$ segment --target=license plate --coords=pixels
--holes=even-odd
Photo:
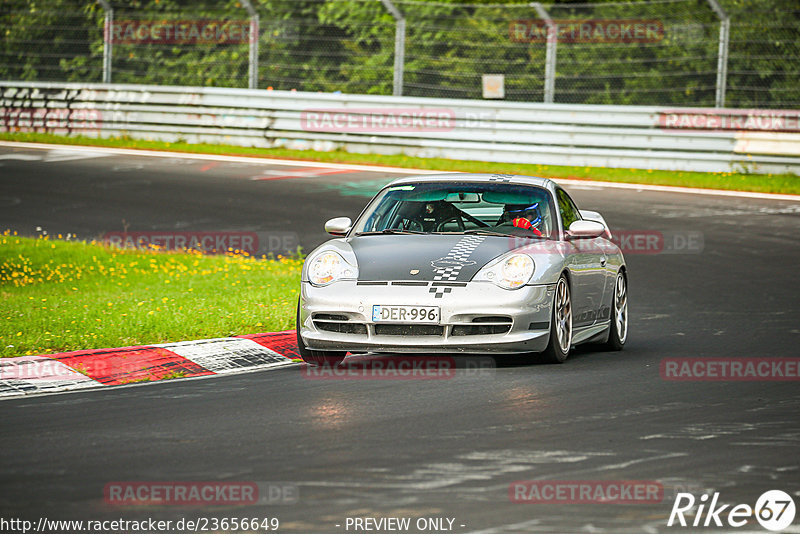
[[[373,305],[372,316],[373,322],[390,323],[440,324],[440,309],[436,306],[399,306]]]

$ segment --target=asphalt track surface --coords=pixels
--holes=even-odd
[[[467,364],[448,380],[310,380],[300,366],[246,374],[3,401],[0,436],[0,517],[64,519],[220,517],[277,517],[286,532],[344,532],[347,517],[453,517],[453,532],[659,532],[703,530],[665,526],[677,492],[720,493],[720,502],[753,504],[765,490],[782,489],[800,503],[800,392],[797,381],[667,381],[659,376],[660,361],[672,357],[798,357],[800,312],[797,270],[800,263],[800,203],[600,188],[568,187],[581,208],[601,211],[613,229],[702,233],[703,251],[683,254],[629,254],[631,331],[625,351],[611,354],[581,348],[562,366],[499,362],[497,368],[474,373]],[[306,252],[326,239],[321,224],[331,216],[356,216],[369,195],[392,176],[372,171],[309,176],[302,163],[292,167],[129,156],[83,157],[62,151],[0,148],[0,227],[35,236],[37,226],[56,233],[93,237],[128,226],[129,230],[218,230],[296,232]],[[109,506],[103,502],[103,487],[111,481],[218,481],[288,482],[300,490],[297,504],[241,507]],[[509,483],[528,480],[654,480],[664,485],[664,501],[650,504],[519,504],[509,501]],[[766,532],[754,521],[741,531]]]

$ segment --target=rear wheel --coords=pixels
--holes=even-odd
[[[298,300],[296,323],[296,333],[298,352],[305,362],[312,365],[323,366],[333,366],[337,365],[343,361],[346,355],[346,351],[323,351],[308,349],[305,345],[300,334],[300,305]]]
[[[627,287],[627,282],[624,274],[621,270],[617,275],[611,300],[611,312],[609,337],[605,345],[606,349],[614,351],[622,350],[627,338],[628,328]]]
[[[550,336],[548,344],[541,356],[544,361],[550,363],[562,363],[566,360],[569,353],[572,341],[572,315],[570,290],[565,276],[561,275],[556,286],[551,317]]]

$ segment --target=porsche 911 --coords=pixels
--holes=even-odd
[[[628,336],[627,266],[603,217],[597,212],[580,210],[562,187],[547,178],[498,174],[451,174],[402,177],[383,187],[354,221],[346,217],[331,218],[324,227],[334,237],[308,254],[302,270],[296,329],[299,352],[307,364],[337,365],[350,353],[473,354],[525,354],[551,363],[563,363],[575,345],[590,342],[604,345],[606,350],[621,350]]]

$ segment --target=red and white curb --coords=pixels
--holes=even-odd
[[[50,393],[110,385],[119,385],[172,378],[181,378],[245,372],[293,364],[298,357],[295,330],[279,332],[202,340],[109,349],[95,349],[40,356],[31,356],[0,359],[0,398],[15,397],[33,394]]]

